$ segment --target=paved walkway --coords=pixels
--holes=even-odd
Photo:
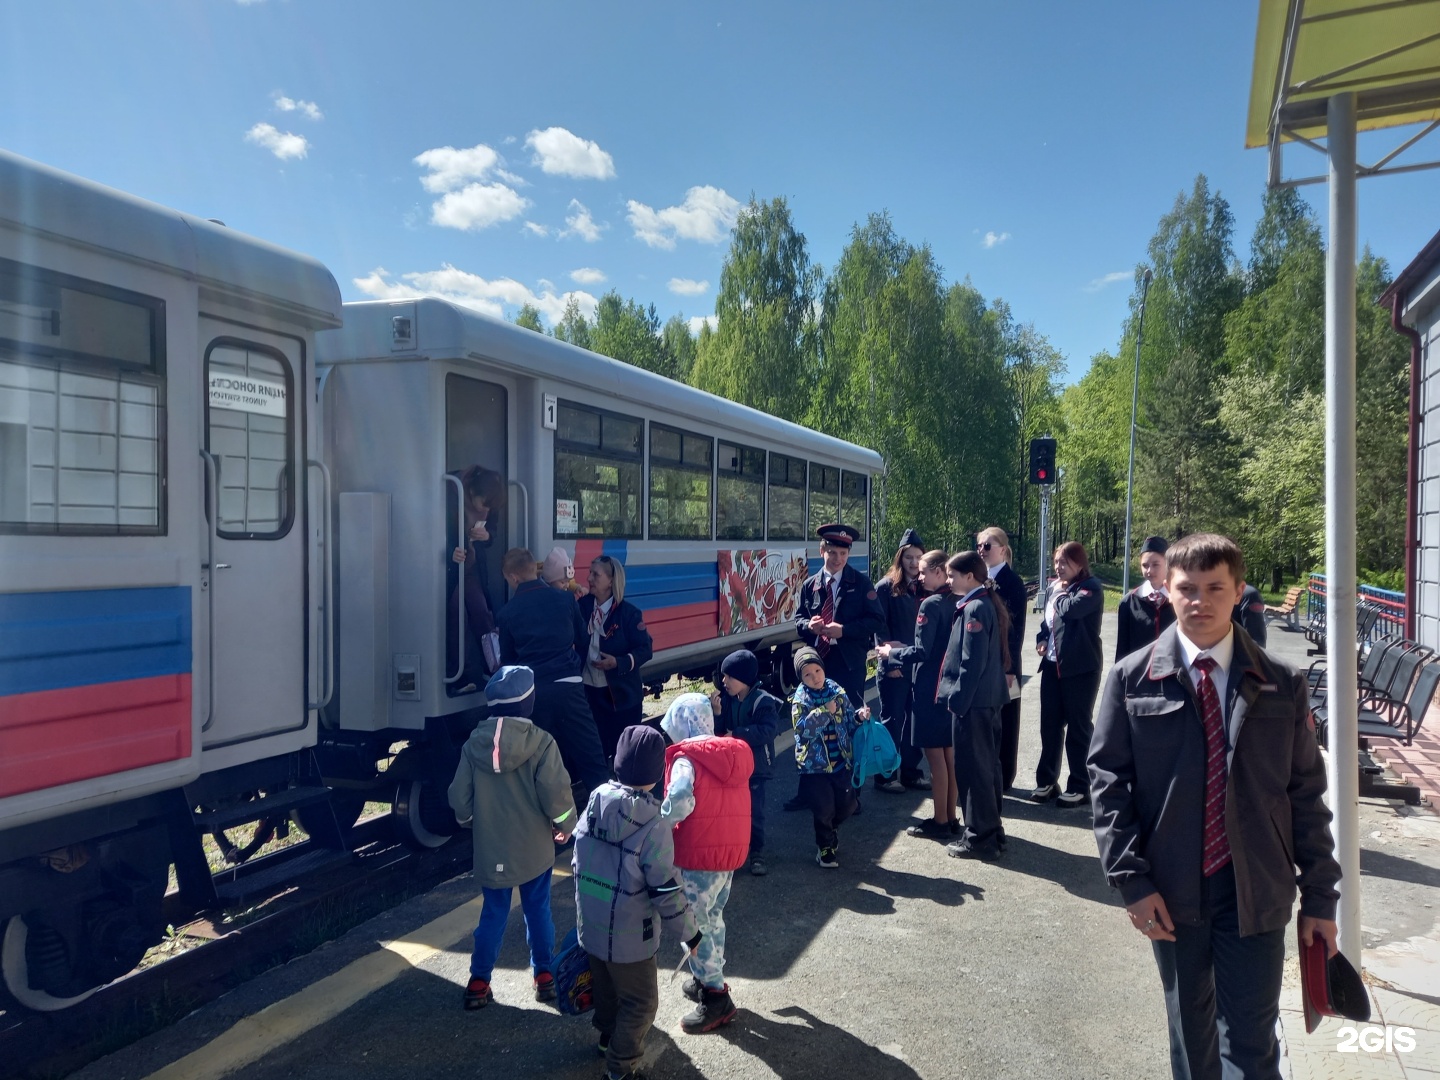
[[[1010,853],[994,865],[949,860],[937,844],[903,836],[903,826],[929,808],[918,795],[866,794],[864,814],[843,827],[840,871],[815,867],[808,815],[779,812],[795,781],[787,763],[770,787],[770,876],[737,879],[727,912],[729,980],[742,1014],[713,1036],[684,1036],[677,1021],[689,1005],[662,973],[660,1014],[648,1045],[647,1071],[654,1078],[816,1078],[1149,1080],[1169,1075],[1163,1009],[1153,959],[1100,874],[1087,814],[1006,799]],[[402,1075],[593,1080],[601,1072],[588,1020],[564,1017],[530,999],[522,921],[512,919],[496,974],[494,1006],[469,1014],[459,1008],[478,902],[467,874],[238,989],[168,1029],[90,1066],[79,1077],[112,1080],[147,1077],[356,1080]],[[1327,1019],[1312,1037],[1303,1034],[1292,941],[1283,1005],[1284,1073],[1291,1077],[1434,1077],[1440,1080],[1440,952],[1440,817],[1387,802],[1367,801],[1361,808],[1365,965],[1376,1008],[1373,1030],[1343,1035],[1341,1021]],[[1027,785],[1038,753],[1036,686],[1026,687],[1020,782]],[[573,888],[559,875],[554,892],[555,922],[562,935],[573,923]],[[1277,631],[1275,651],[1303,656],[1303,638]],[[667,940],[660,956],[665,969],[678,959],[678,948]],[[1415,1049],[1402,1053],[1401,1026]]]

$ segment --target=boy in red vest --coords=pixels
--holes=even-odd
[[[692,974],[683,986],[684,995],[696,1003],[696,1008],[681,1019],[682,1030],[691,1034],[712,1031],[735,1018],[736,1010],[723,975],[725,932],[723,909],[729,895],[734,871],[745,863],[750,840],[751,816],[749,780],[755,764],[749,745],[734,737],[715,737],[712,707],[707,696],[692,693],[679,696],[671,705],[660,725],[673,744],[666,750],[665,797],[661,807],[661,821],[674,824],[675,865],[681,872],[682,886],[703,937],[689,961]]]

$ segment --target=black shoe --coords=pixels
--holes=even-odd
[[[838,868],[840,864],[837,859],[835,850],[832,848],[823,848],[818,851],[816,857],[817,866],[828,869]]]
[[[797,794],[796,796],[786,801],[781,808],[785,811],[799,811],[807,808],[808,804],[806,799],[801,795]]]
[[[681,1029],[690,1035],[712,1031],[734,1019],[737,1014],[737,1010],[728,992],[728,984],[719,991],[703,988],[703,995],[695,1009],[681,1019]]]
[[[921,775],[912,779],[902,781],[904,787],[910,790],[915,790],[926,791],[931,790],[932,786],[930,781]]]
[[[692,975],[687,977],[681,988],[683,994],[687,999],[698,1003],[702,1001],[704,988],[697,978]]]
[[[1002,829],[997,836],[996,845],[1000,852],[1004,852],[1008,850],[1008,839]]]
[[[1077,808],[1088,804],[1089,800],[1088,794],[1084,792],[1066,792],[1058,796],[1056,803],[1059,808]]]
[[[472,977],[469,981],[463,997],[464,1010],[475,1010],[483,1008],[493,1001],[493,997],[490,985],[488,981]]]
[[[961,834],[962,830],[961,823],[956,819],[952,819],[946,823],[948,831],[951,835],[957,836]]]
[[[765,876],[768,872],[768,868],[762,856],[758,854],[751,856],[749,863],[749,873],[753,876]]]
[[[987,862],[992,862],[998,859],[1000,854],[998,847],[991,846],[981,847],[973,846],[963,840],[950,843],[946,848],[947,854],[951,857],[963,859],[977,859]]]
[[[933,818],[921,821],[911,825],[905,830],[908,836],[923,838],[937,838],[945,832],[949,823],[936,822]]]
[[[1055,798],[1060,794],[1058,786],[1053,783],[1048,785],[1035,788],[1029,795],[1029,800],[1039,803],[1047,802]]]

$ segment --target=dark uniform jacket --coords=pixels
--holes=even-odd
[[[1202,848],[1206,745],[1201,711],[1187,672],[1177,627],[1172,626],[1151,646],[1127,655],[1109,672],[1097,713],[1088,762],[1096,834],[1103,871],[1128,905],[1158,891],[1175,921],[1194,924],[1202,920]],[[1340,875],[1329,830],[1330,813],[1323,802],[1327,776],[1313,733],[1307,723],[1308,689],[1304,675],[1261,650],[1241,627],[1236,629],[1226,688],[1228,770],[1225,818],[1235,874],[1240,934],[1249,935],[1283,928],[1290,920],[1298,882],[1302,914],[1330,920],[1335,916]]]
[[[1005,673],[1019,678],[1028,598],[1024,583],[1020,576],[1008,562],[1002,566],[993,579],[1000,598],[1005,604],[1010,616],[1008,643],[1010,664]]]
[[[916,710],[936,709],[940,677],[958,598],[951,593],[948,584],[943,584],[939,590],[926,596],[921,602],[916,621],[914,644],[892,653],[892,657],[912,671]]]
[[[848,563],[841,572],[833,620],[844,627],[843,637],[832,643],[824,659],[827,673],[843,686],[846,681],[837,676],[837,671],[864,676],[867,655],[873,644],[874,635],[882,629],[885,619],[876,591],[868,579]],[[816,646],[817,638],[808,627],[811,617],[821,614],[824,601],[823,570],[806,579],[803,585],[796,616],[796,627],[800,637],[807,645]]]
[[[1246,584],[1239,602],[1232,611],[1232,621],[1243,627],[1254,641],[1263,648],[1267,641],[1267,627],[1264,616],[1265,603],[1261,593],[1252,585]]]
[[[1103,582],[1092,576],[1071,585],[1055,599],[1054,610],[1055,626],[1043,620],[1036,639],[1037,643],[1045,643],[1054,635],[1056,656],[1056,674],[1061,677],[1083,674],[1100,670],[1103,665],[1100,634],[1103,615]]]
[[[551,682],[580,675],[582,658],[588,649],[589,635],[575,600],[571,595],[538,580],[533,580],[519,584],[509,602],[497,614],[496,621],[500,639],[502,663],[524,665],[532,669],[536,682]]]
[[[982,590],[962,605],[957,605],[940,675],[938,697],[954,715],[960,715],[977,708],[1000,708],[1009,700],[997,617],[988,591]]]
[[[875,585],[875,590],[883,615],[883,624],[875,636],[877,644],[896,640],[906,647],[914,643],[916,622],[920,600],[917,584],[897,586],[886,576]],[[905,665],[893,659],[879,662],[880,677],[884,677],[891,671],[902,671]]]
[[[1174,607],[1168,600],[1154,593],[1141,598],[1138,588],[1127,593],[1120,603],[1117,614],[1117,642],[1115,656],[1117,661],[1135,650],[1154,642],[1163,630],[1174,623],[1176,619]]]
[[[756,685],[743,702],[721,691],[721,714],[716,718],[715,735],[729,735],[742,740],[750,746],[754,759],[754,770],[751,776],[751,784],[770,779],[773,771],[774,742],[779,727],[781,704],[777,698]]]
[[[601,631],[600,651],[617,659],[617,667],[604,672],[613,707],[617,710],[632,708],[642,702],[644,694],[640,671],[653,658],[653,641],[645,625],[642,612],[628,601],[612,604]],[[589,625],[598,601],[594,596],[586,595],[578,599],[578,610],[584,630],[584,644],[581,648],[582,663],[589,650],[590,636]]]

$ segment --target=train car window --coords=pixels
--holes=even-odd
[[[806,540],[806,525],[805,505],[807,472],[805,460],[773,453],[769,455],[768,519],[768,539],[773,540]]]
[[[845,471],[841,476],[840,499],[840,521],[858,529],[860,541],[867,539],[868,517],[867,510],[868,474]]]
[[[810,469],[810,479],[809,528],[806,535],[813,535],[821,526],[838,521],[839,506],[840,472],[838,468],[817,465],[812,463]]]
[[[649,536],[653,539],[711,539],[711,489],[714,441],[708,437],[687,434],[652,423],[650,454]]]
[[[165,531],[165,377],[164,302],[154,298],[0,259],[0,531],[11,533],[162,535]]]
[[[764,534],[766,452],[721,442],[718,448],[717,465],[716,518],[716,539],[763,540]]]
[[[205,367],[207,383],[206,448],[215,458],[218,470],[217,535],[232,539],[277,539],[289,533],[294,511],[293,411],[293,378],[289,364],[279,351],[254,343],[223,337],[211,343],[206,353]]]
[[[641,534],[641,503],[643,484],[642,420],[561,401],[558,406],[555,445],[553,524],[555,536],[599,536],[609,538],[640,538]]]

